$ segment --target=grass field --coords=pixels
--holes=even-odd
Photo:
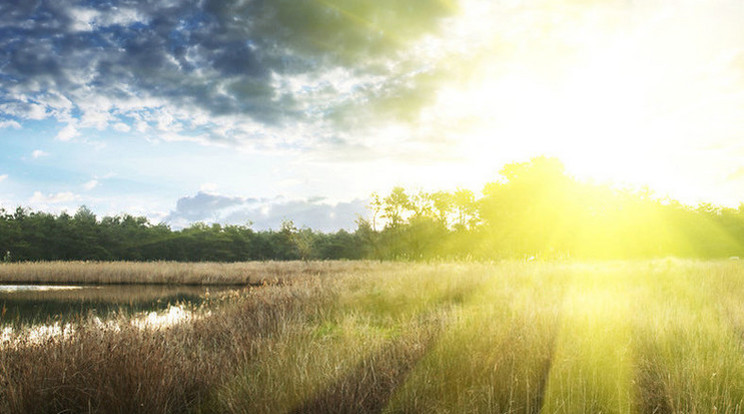
[[[329,263],[241,264],[259,275],[281,270],[279,283],[255,287],[245,293],[228,294],[192,311],[199,316],[165,329],[149,329],[130,324],[125,315],[105,325],[83,318],[70,328],[71,334],[52,337],[42,343],[16,341],[0,350],[0,413],[52,412],[341,413],[371,412],[442,413],[737,413],[744,411],[744,264],[737,261],[658,260],[585,263],[445,263],[429,264],[349,262]],[[2,265],[0,275],[13,275],[13,267]],[[34,264],[53,269],[56,264]],[[64,283],[73,282],[71,272]]]
[[[265,283],[275,283],[306,275],[348,273],[369,270],[372,265],[378,271],[382,269],[380,264],[361,261],[330,262],[326,261],[214,263],[205,262],[195,263],[171,262],[109,262],[57,261],[46,262],[0,263],[0,284],[139,284],[166,285],[170,284],[187,285],[259,285]]]

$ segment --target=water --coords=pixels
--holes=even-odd
[[[0,285],[0,326],[15,326],[44,325],[56,322],[69,322],[92,314],[104,319],[116,313],[132,314],[142,312],[160,312],[168,310],[171,306],[178,303],[198,305],[206,300],[211,295],[230,288],[220,287],[128,285],[78,286],[31,285]]]

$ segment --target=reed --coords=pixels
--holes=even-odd
[[[53,261],[49,262],[0,263],[0,284],[145,284],[222,285],[254,285],[279,282],[295,277],[307,275],[330,274],[359,271],[381,270],[389,266],[361,261],[336,262],[320,261],[258,262],[219,263],[213,262],[124,262]]]

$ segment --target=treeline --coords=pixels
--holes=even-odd
[[[479,198],[467,191],[408,194],[401,188],[396,188],[384,199],[373,195],[372,211],[384,219],[382,231],[373,232],[375,257],[420,259],[437,258],[461,259],[542,258],[613,259],[675,256],[679,257],[720,258],[744,255],[744,205],[735,209],[706,204],[691,207],[672,199],[655,197],[650,191],[615,188],[609,185],[580,181],[568,175],[560,161],[553,158],[539,157],[523,163],[508,164],[500,172],[501,180],[486,184]]]
[[[197,223],[178,232],[163,224],[152,225],[146,218],[128,215],[98,218],[86,207],[81,207],[73,216],[63,213],[57,215],[18,208],[13,213],[0,209],[0,253],[3,261],[76,260],[122,260],[145,261],[165,260],[184,261],[224,261],[323,259],[359,259],[364,257],[364,250],[355,234],[342,231],[332,234],[325,234],[306,229],[298,229],[288,220],[279,231],[255,231],[248,226]]]
[[[152,224],[146,218],[127,215],[99,218],[83,206],[72,216],[66,213],[57,215],[18,208],[13,212],[0,209],[0,258],[5,261],[58,260],[132,260],[221,261],[321,259],[382,259],[395,260],[537,258],[640,258],[670,256],[712,258],[744,255],[744,207],[733,209],[706,204],[690,207],[673,200],[657,198],[648,192],[627,190],[577,180],[567,175],[562,164],[557,159],[541,157],[524,163],[509,164],[502,169],[500,180],[487,184],[479,196],[468,190],[410,193],[397,186],[387,196],[372,195],[369,220],[360,218],[354,232],[321,233],[305,228],[299,229],[289,220],[279,230],[256,231],[247,226],[198,223],[177,232],[164,224]]]

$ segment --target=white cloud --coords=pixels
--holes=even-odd
[[[95,179],[89,181],[84,184],[83,185],[84,188],[89,191],[93,189],[99,185],[99,181]]]
[[[4,175],[0,175],[0,182],[1,182],[7,179],[8,177],[8,175],[6,174],[2,174]]]
[[[7,128],[21,129],[21,125],[16,121],[11,120],[9,121],[4,121],[0,122],[0,129]]]
[[[147,23],[148,19],[137,10],[128,8],[119,8],[116,10],[108,13],[102,16],[101,20],[102,24],[107,26],[116,25],[130,25],[137,22]]]
[[[136,130],[141,133],[142,133],[146,132],[149,128],[148,124],[144,121],[142,120],[138,120],[134,123]]]
[[[202,192],[209,193],[213,193],[217,191],[218,185],[215,183],[205,183],[200,186],[200,191]]]
[[[39,191],[35,191],[32,197],[28,200],[32,203],[49,203],[54,204],[68,202],[73,201],[79,199],[79,196],[71,192],[64,192],[52,193],[45,195]]]
[[[0,105],[0,113],[2,113],[19,118],[37,120],[45,119],[48,115],[46,106],[39,104],[20,101],[18,102],[13,102]],[[12,123],[15,121],[4,121]]]
[[[95,20],[101,14],[97,11],[92,9],[75,8],[71,8],[68,12],[70,17],[72,21],[72,29],[75,31],[92,31],[94,28]]]
[[[47,117],[47,112],[45,106],[38,104],[29,104],[29,110],[26,116],[30,119],[37,120],[41,120]]]
[[[32,151],[32,158],[37,159],[41,157],[47,156],[50,154],[40,149],[39,149]]]
[[[113,11],[108,12],[104,12],[92,9],[82,8],[77,7],[68,9],[68,15],[72,22],[71,27],[72,31],[85,32],[90,32],[95,30],[100,27],[108,27],[114,25],[129,25],[138,22],[144,22],[147,20],[137,10],[126,8],[113,8]]]
[[[79,132],[75,126],[71,122],[63,128],[59,132],[55,138],[64,141],[68,141],[75,137],[79,135]]]
[[[173,130],[174,125],[176,121],[174,117],[167,111],[161,110],[156,117],[156,121],[157,129],[161,131],[169,131]]]
[[[132,128],[128,125],[120,122],[115,124],[114,124],[113,128],[117,131],[122,132],[129,132],[131,129]]]

